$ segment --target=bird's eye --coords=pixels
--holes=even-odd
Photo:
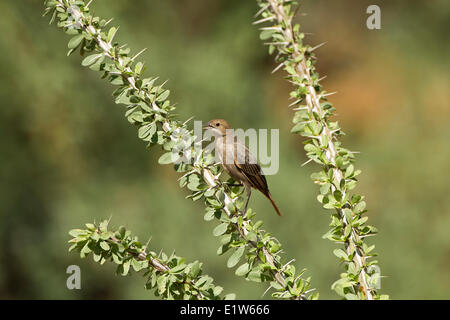
[[[217,127],[221,124],[218,123],[216,123],[215,126]]]

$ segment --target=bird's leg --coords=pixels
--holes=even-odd
[[[247,198],[246,203],[244,209],[244,215],[246,214],[249,201],[251,193],[251,187],[246,185],[245,187],[246,189],[247,194]]]

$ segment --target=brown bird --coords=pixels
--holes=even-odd
[[[244,212],[246,212],[251,193],[251,188],[255,188],[270,200],[278,215],[281,216],[281,212],[272,197],[269,191],[266,179],[255,157],[250,152],[248,148],[234,135],[230,126],[224,119],[215,119],[208,122],[208,125],[203,128],[211,130],[215,137],[215,149],[218,156],[224,169],[234,180],[243,184],[246,190],[247,196]]]

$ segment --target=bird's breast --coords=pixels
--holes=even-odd
[[[216,144],[215,151],[223,167],[228,174],[235,180],[241,182],[245,180],[245,176],[239,171],[234,162],[235,158],[235,150],[233,140],[231,140],[231,143],[227,143],[226,139],[222,137],[218,137],[220,138],[216,138]]]

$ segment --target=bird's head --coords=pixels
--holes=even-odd
[[[205,125],[204,129],[211,130],[214,135],[219,136],[223,136],[226,134],[226,130],[229,129],[231,129],[230,125],[223,119],[212,119],[214,120],[210,120],[206,126]]]

